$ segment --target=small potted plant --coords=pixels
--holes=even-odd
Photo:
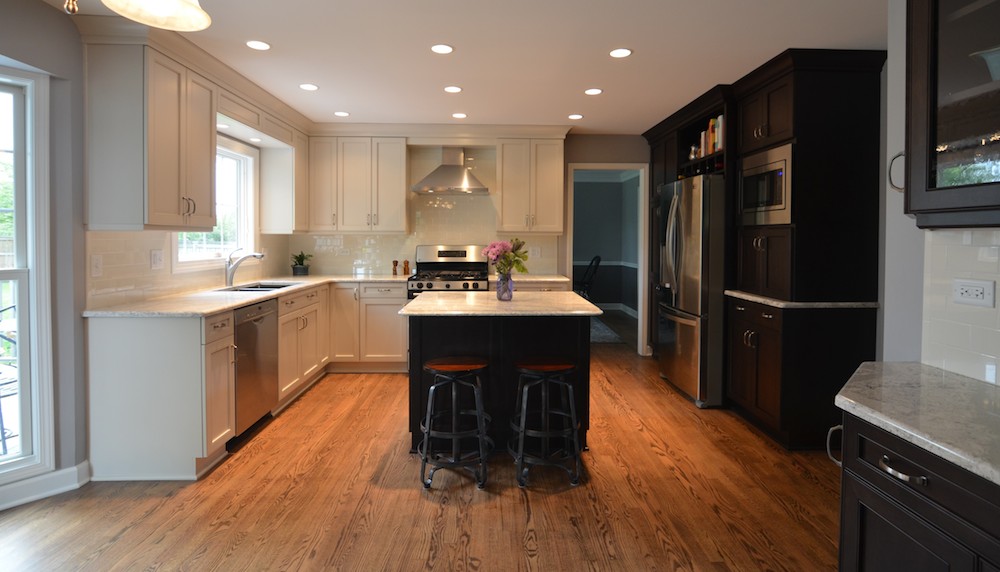
[[[312,254],[307,254],[301,251],[297,254],[291,254],[292,266],[292,272],[293,276],[308,275],[309,273],[309,267],[307,263],[313,256]]]

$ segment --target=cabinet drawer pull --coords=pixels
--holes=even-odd
[[[737,305],[735,307],[736,310],[741,312],[746,310],[745,306]]]
[[[770,313],[766,312],[762,312],[761,315],[763,318],[768,319],[773,319],[774,317],[774,315]]]
[[[889,465],[890,459],[887,455],[883,455],[878,463],[879,468],[886,472],[891,476],[905,483],[910,483],[923,486],[927,486],[928,479],[924,476],[915,476],[905,474],[894,469]]]
[[[213,324],[213,329],[218,329],[228,327],[228,321],[223,321],[225,322],[220,322]]]
[[[842,467],[842,461],[837,459],[832,452],[831,441],[834,433],[838,431],[843,432],[843,425],[839,424],[830,428],[827,435],[826,442],[826,449],[828,457],[833,463],[839,467]]]

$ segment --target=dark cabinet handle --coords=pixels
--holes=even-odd
[[[761,315],[763,318],[768,319],[773,319],[774,317],[774,315],[770,313],[764,312],[762,312]]]
[[[889,464],[891,461],[888,455],[883,455],[878,463],[879,468],[886,472],[891,476],[905,483],[910,483],[923,486],[927,486],[928,479],[924,476],[918,476],[908,475],[892,468]]]
[[[738,311],[745,311],[746,309],[744,306],[736,305],[735,308]]]
[[[892,172],[893,166],[896,160],[905,157],[905,151],[901,151],[892,157],[890,160],[887,171],[887,181],[890,187],[895,190],[900,192],[904,191],[904,187],[895,184],[892,176]]]

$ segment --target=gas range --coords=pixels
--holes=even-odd
[[[488,260],[482,253],[484,246],[480,245],[419,245],[416,250],[414,274],[409,278],[407,284],[408,298],[414,298],[422,291],[484,291],[488,289]]]

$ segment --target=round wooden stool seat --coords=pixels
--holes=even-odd
[[[432,359],[425,362],[423,368],[430,373],[436,373],[451,374],[465,372],[472,372],[478,370],[485,369],[488,365],[487,360],[478,357],[466,356],[458,357],[445,357]]]

